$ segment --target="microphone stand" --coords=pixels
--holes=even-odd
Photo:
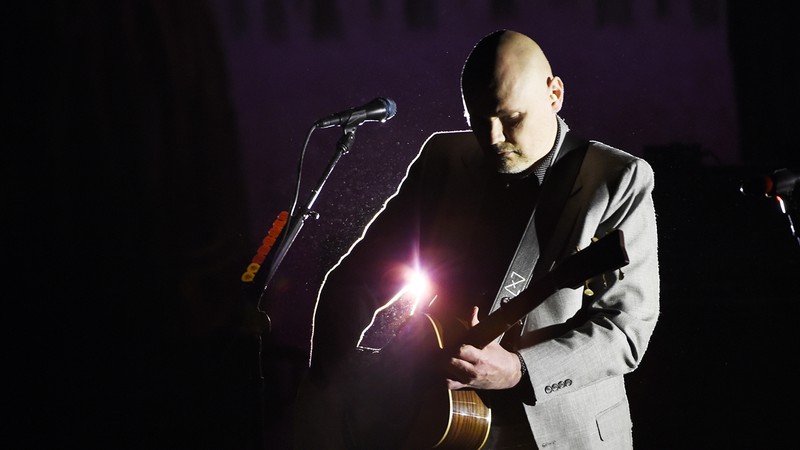
[[[308,218],[319,219],[319,214],[311,209],[312,208],[334,168],[342,156],[349,152],[354,142],[357,124],[345,126],[343,134],[337,142],[335,152],[311,193],[305,205],[294,212],[288,221],[282,237],[277,243],[273,257],[263,280],[260,280],[261,292],[258,299],[257,306],[261,311],[261,301],[271,280]]]
[[[791,211],[787,208],[785,200],[776,194],[775,198],[778,204],[778,208],[783,215],[785,219],[791,235],[793,239],[798,245],[797,249],[800,249],[800,235],[798,235],[797,231],[792,218],[792,214],[796,211]]]
[[[773,185],[771,189],[774,192],[772,196],[777,202],[779,210],[784,217],[793,241],[798,244],[797,250],[800,250],[800,237],[797,232],[792,216],[798,212],[798,204],[800,201],[800,185],[798,185],[800,177],[796,176],[786,168],[775,170],[769,179]]]
[[[244,292],[248,305],[252,305],[255,298],[255,313],[262,322],[266,317],[266,326],[260,324],[254,344],[257,361],[256,381],[259,385],[258,391],[260,396],[258,418],[256,426],[257,435],[255,447],[259,449],[265,449],[262,427],[265,422],[264,415],[269,410],[264,403],[267,396],[264,390],[264,384],[262,352],[262,334],[271,332],[271,320],[261,307],[267,289],[277,270],[308,218],[319,219],[319,214],[312,209],[321,191],[340,158],[349,152],[354,142],[356,129],[360,123],[353,123],[343,127],[344,132],[336,144],[335,152],[311,193],[304,206],[295,210],[288,219],[278,237],[266,263],[266,270],[259,270],[255,275],[251,283],[245,283]]]

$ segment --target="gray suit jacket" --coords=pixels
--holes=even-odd
[[[524,358],[529,372],[531,394],[524,399],[526,416],[539,448],[586,449],[590,448],[631,448],[631,420],[622,376],[634,370],[642,360],[659,313],[659,286],[655,214],[651,195],[654,183],[652,170],[644,160],[597,142],[591,142],[575,183],[554,230],[551,242],[540,243],[543,252],[537,265],[537,274],[612,230],[623,229],[630,265],[591,281],[592,297],[585,296],[582,289],[561,289],[527,315],[519,335],[507,337]],[[311,366],[313,385],[325,385],[347,357],[375,310],[398,291],[403,281],[397,268],[401,264],[422,264],[452,299],[466,296],[463,270],[459,269],[474,242],[480,240],[486,189],[493,175],[473,134],[468,131],[435,133],[426,141],[398,190],[342,260],[326,276],[315,311]]]

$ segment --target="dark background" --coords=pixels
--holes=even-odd
[[[458,88],[461,64],[478,38],[497,28],[513,28],[536,38],[567,85],[563,116],[573,129],[647,159],[655,169],[662,283],[662,317],[641,367],[627,378],[638,448],[770,448],[790,437],[789,409],[798,401],[793,362],[800,249],[775,198],[742,196],[739,180],[781,169],[800,170],[792,141],[798,89],[788,67],[796,49],[791,45],[788,9],[721,1],[514,1],[325,0],[57,2],[7,7],[3,29],[5,121],[3,160],[3,252],[11,381],[7,385],[15,433],[28,449],[52,444],[84,448],[288,448],[293,392],[306,364],[312,309],[321,279],[391,193],[425,138],[436,130],[465,128]],[[341,159],[314,206],[321,218],[307,222],[260,301],[273,326],[265,332],[253,303],[258,296],[242,290],[239,277],[279,212],[291,208],[300,153],[312,123],[322,116],[365,103],[378,95],[394,99],[398,115],[384,124],[368,123],[359,128],[352,151]],[[299,202],[304,203],[332,155],[341,130],[334,127],[311,134],[305,158]],[[786,198],[790,212],[797,213],[796,196]]]

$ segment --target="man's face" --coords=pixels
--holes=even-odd
[[[554,106],[551,87],[555,82],[560,87],[560,80],[556,78],[524,76],[517,70],[498,70],[495,83],[481,93],[465,99],[471,126],[485,152],[494,162],[498,172],[512,174],[524,171],[549,152],[554,142],[555,114],[558,108]]]

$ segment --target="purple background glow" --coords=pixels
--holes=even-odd
[[[297,325],[307,323],[320,272],[334,257],[320,246],[328,237],[328,228],[352,238],[354,228],[392,191],[425,138],[435,131],[465,128],[458,84],[461,67],[473,44],[482,36],[500,27],[519,30],[536,38],[548,54],[555,72],[566,81],[566,102],[561,114],[570,126],[583,134],[642,156],[645,146],[667,146],[677,143],[700,145],[711,162],[728,164],[740,162],[731,64],[728,55],[725,11],[721,6],[711,7],[707,17],[691,9],[693,2],[670,2],[665,10],[657,10],[659,2],[637,2],[619,10],[593,2],[552,2],[545,6],[528,2],[507,2],[514,9],[506,14],[493,14],[489,2],[459,1],[418,2],[423,24],[415,27],[402,2],[356,1],[326,6],[327,18],[338,18],[338,30],[325,37],[312,38],[315,2],[298,2],[278,12],[265,10],[269,2],[241,1],[236,10],[231,2],[218,1],[215,6],[226,52],[242,144],[254,235],[263,234],[278,212],[291,204],[299,153],[310,125],[320,116],[363,104],[379,95],[394,99],[399,107],[396,117],[383,125],[367,124],[360,129],[352,152],[341,160],[315,206],[321,216],[320,223],[307,224],[281,271],[292,285],[291,295],[276,297],[272,309],[277,332],[283,334],[283,323],[291,324],[287,338],[299,346],[306,345]],[[339,130],[326,130],[313,134],[307,154],[301,203],[306,199],[310,183],[315,182],[333,152]],[[323,264],[311,278],[294,276],[298,268],[318,263],[321,254]]]
[[[798,390],[787,376],[788,346],[796,340],[798,249],[775,198],[741,196],[740,180],[784,168],[800,172],[796,133],[798,94],[794,15],[773,5],[719,0],[240,0],[77,0],[70,2],[23,2],[10,8],[2,46],[7,78],[3,84],[8,112],[0,179],[3,195],[3,253],[11,331],[12,375],[20,374],[21,401],[9,408],[26,427],[18,427],[29,447],[108,448],[216,448],[262,450],[252,444],[263,437],[267,448],[288,448],[294,392],[306,366],[313,305],[322,279],[393,190],[425,139],[435,131],[465,128],[458,83],[463,61],[478,38],[501,27],[519,30],[537,39],[566,85],[565,120],[575,131],[645,158],[656,171],[655,202],[658,216],[662,314],[643,364],[626,379],[639,448],[776,448],[793,424],[785,411],[798,403]],[[240,275],[279,212],[291,208],[301,147],[314,120],[359,105],[379,96],[395,99],[399,112],[388,122],[361,125],[351,152],[340,160],[314,206],[321,219],[307,222],[262,298],[274,326],[270,333],[255,333],[242,318],[254,305],[242,301]],[[333,154],[341,129],[316,130],[308,145],[299,200],[302,205]],[[796,191],[785,203],[796,213],[800,195]]]

